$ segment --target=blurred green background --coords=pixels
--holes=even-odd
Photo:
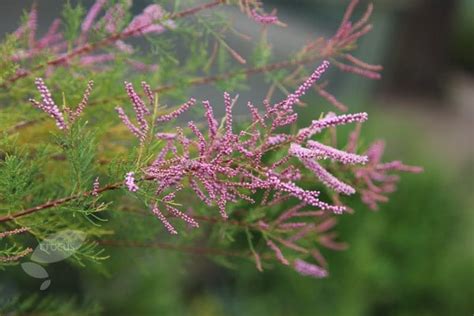
[[[279,265],[260,274],[251,263],[236,260],[234,266],[226,268],[209,258],[152,249],[121,249],[112,251],[112,258],[107,265],[109,277],[83,271],[78,275],[61,262],[54,278],[57,285],[50,290],[67,298],[80,292],[78,304],[86,303],[90,297],[101,304],[104,315],[374,315],[472,315],[474,311],[474,189],[473,177],[474,147],[472,139],[474,134],[474,1],[414,0],[401,1],[375,0],[374,32],[362,41],[356,55],[369,62],[385,64],[383,81],[373,83],[356,76],[332,73],[330,90],[350,107],[351,111],[369,111],[370,119],[363,129],[366,139],[385,138],[388,146],[387,159],[401,159],[408,164],[421,165],[426,169],[422,175],[404,175],[398,190],[379,212],[373,212],[354,201],[355,214],[342,216],[338,230],[351,247],[343,252],[324,251],[330,265],[330,277],[323,280],[306,279]],[[266,0],[266,8],[278,7],[281,18],[302,37],[295,39],[291,31],[280,32],[289,39],[274,44],[276,53],[284,55],[289,41],[302,40],[309,32],[324,33],[335,29],[347,1],[285,0]],[[11,20],[32,2],[3,0],[0,4],[0,19],[3,31],[12,30]],[[31,286],[32,293],[38,286],[26,277],[16,284],[1,272],[1,281],[9,290],[1,294],[5,298]],[[308,98],[308,102],[327,112],[331,108],[321,100]],[[145,1],[136,1],[134,8],[139,12]],[[52,13],[58,1],[50,1]],[[315,111],[309,107],[305,111]]]

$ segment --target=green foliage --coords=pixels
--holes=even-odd
[[[14,74],[18,68],[18,66],[12,59],[17,49],[18,42],[13,35],[7,35],[3,42],[0,43],[0,55],[2,58],[0,61],[0,85],[4,84],[6,80]]]
[[[0,293],[2,293],[2,297],[0,300],[0,311],[6,315],[18,316],[23,315],[50,315],[54,316],[67,315],[75,316],[84,315],[101,315],[102,310],[97,303],[89,300],[79,304],[76,299],[72,298],[64,297],[53,295],[42,296],[35,294],[26,297],[21,295],[12,295],[2,288],[0,288]]]
[[[25,201],[38,189],[36,183],[40,177],[40,169],[44,162],[46,151],[40,151],[36,153],[34,158],[20,149],[14,149],[14,152],[8,152],[0,153],[4,155],[4,158],[0,160],[0,210],[8,210],[14,207],[19,207],[20,205],[24,205]]]
[[[73,44],[74,40],[78,37],[85,12],[84,7],[79,3],[75,6],[72,5],[70,0],[67,0],[64,5],[62,14],[63,20],[65,27],[64,35],[66,40],[67,40],[70,47],[70,49]]]
[[[73,187],[72,192],[78,192],[83,191],[91,187],[95,173],[94,164],[96,158],[95,151],[96,147],[94,133],[86,129],[86,125],[74,124],[67,135],[60,135],[57,141],[64,153],[66,158],[71,167],[71,173],[70,177]]]

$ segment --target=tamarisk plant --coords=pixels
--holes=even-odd
[[[302,275],[322,278],[328,275],[327,263],[319,250],[323,247],[338,250],[346,248],[334,230],[337,217],[353,211],[348,196],[357,195],[372,209],[376,209],[396,187],[399,172],[420,172],[422,168],[405,165],[399,161],[382,162],[383,142],[378,141],[367,147],[360,145],[361,124],[368,120],[368,113],[341,114],[349,109],[327,91],[326,71],[332,68],[379,80],[382,67],[365,63],[350,54],[359,39],[370,31],[371,4],[359,21],[351,22],[358,0],[351,1],[334,36],[312,40],[285,61],[273,61],[267,36],[268,28],[286,26],[274,12],[266,13],[260,0],[213,1],[195,6],[174,7],[169,3],[151,4],[135,17],[128,12],[132,1],[97,1],[86,14],[81,6],[65,5],[63,19],[55,20],[45,35],[36,40],[38,8],[33,6],[21,26],[2,43],[0,124],[3,135],[0,152],[0,238],[11,244],[0,252],[0,265],[17,263],[32,251],[31,236],[40,241],[49,235],[67,228],[86,232],[89,240],[68,260],[80,264],[105,260],[107,247],[152,246],[220,257],[237,256],[253,260],[260,271],[276,263],[290,266]],[[223,92],[219,102],[193,98],[191,87],[212,84],[225,91],[235,91],[249,76],[263,74],[269,88],[264,101],[241,101],[236,93]],[[230,36],[249,39],[229,24],[224,7],[236,7],[262,30],[252,58],[246,58],[226,40]],[[299,127],[299,105],[311,101],[303,97],[312,90],[333,106],[335,111],[310,109],[315,114],[309,126]],[[341,125],[354,127],[344,147],[338,147],[334,131]],[[249,110],[246,118],[235,117],[234,109],[243,103]],[[165,107],[162,100],[180,105]]]

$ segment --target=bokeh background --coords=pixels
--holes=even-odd
[[[65,297],[78,297],[79,304],[92,298],[102,305],[104,315],[384,315],[472,315],[474,311],[474,126],[474,0],[374,0],[375,12],[373,17],[374,31],[361,41],[355,55],[372,63],[385,65],[382,81],[374,82],[349,74],[329,73],[331,83],[329,90],[350,107],[351,111],[368,111],[371,118],[364,128],[367,139],[384,138],[388,146],[387,158],[400,159],[407,163],[425,167],[422,175],[404,175],[399,189],[379,212],[372,212],[362,205],[353,205],[357,213],[341,217],[339,228],[341,238],[350,244],[350,248],[342,252],[323,252],[330,264],[330,277],[323,280],[306,279],[287,269],[278,267],[260,274],[251,263],[230,263],[225,267],[208,258],[155,249],[138,250],[122,249],[113,252],[106,276],[85,271],[78,275],[64,264],[54,273],[56,285],[49,290]],[[336,29],[347,1],[331,0],[265,0],[267,9],[278,8],[280,19],[289,24],[288,28],[269,33],[275,53],[283,58],[309,38],[322,34],[330,34]],[[0,5],[0,30],[2,34],[16,29],[21,11],[30,7],[32,0],[1,0]],[[64,1],[39,0],[40,24],[46,26],[59,12]],[[253,33],[252,26],[235,13],[235,24],[244,32]],[[242,99],[255,97],[259,90],[259,81],[251,82],[251,89],[242,93]],[[307,104],[316,103],[326,112],[332,108],[319,99],[308,97]],[[25,279],[9,286],[18,292],[30,283]],[[135,0],[133,9],[140,12],[147,2]],[[83,4],[89,6],[93,2],[84,0]],[[0,273],[0,282],[7,280]]]

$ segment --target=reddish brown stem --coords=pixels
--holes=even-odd
[[[7,215],[0,217],[0,223],[9,221],[14,220],[18,218],[50,208],[58,206],[77,199],[91,195],[93,191],[89,191],[51,201],[29,208]],[[106,185],[95,192],[100,193],[107,191],[118,189],[122,186],[122,182]]]

